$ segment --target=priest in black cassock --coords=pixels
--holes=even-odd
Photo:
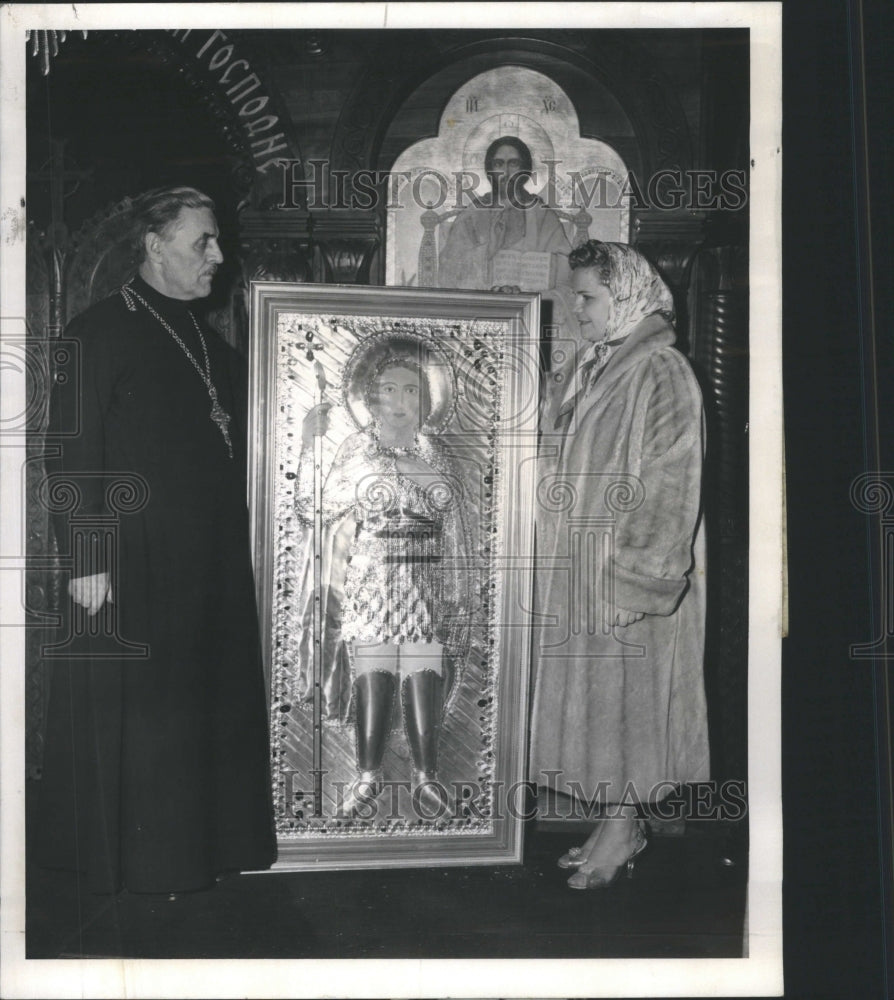
[[[58,379],[52,394],[49,442],[58,442],[60,459],[48,463],[48,494],[59,497],[58,484],[70,483],[78,492],[79,506],[54,520],[61,554],[72,544],[72,525],[117,513],[111,546],[76,545],[71,585],[72,655],[56,662],[50,688],[43,777],[35,843],[38,864],[84,872],[92,892],[175,892],[208,888],[222,871],[268,868],[275,857],[268,750],[268,727],[246,509],[246,378],[240,356],[202,323],[191,304],[210,293],[213,276],[222,259],[212,201],[192,188],[173,188],[142,195],[133,205],[139,273],[119,290],[78,316],[66,331],[80,346],[80,377]]]

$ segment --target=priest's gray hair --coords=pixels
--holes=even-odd
[[[186,186],[153,189],[136,197],[133,202],[133,250],[136,264],[141,264],[146,258],[145,238],[148,233],[157,233],[166,239],[183,208],[207,208],[214,211],[214,201],[198,189]]]

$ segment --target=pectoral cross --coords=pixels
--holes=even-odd
[[[210,414],[211,418],[219,428],[227,445],[230,459],[233,457],[233,452],[232,443],[228,428],[231,418],[229,414],[222,408],[217,397],[216,391],[211,392],[212,404],[212,408]]]

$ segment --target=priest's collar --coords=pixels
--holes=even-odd
[[[128,284],[159,312],[171,318],[186,318],[190,309],[194,309],[200,300],[183,300],[170,297],[162,293],[149,284],[137,273]]]

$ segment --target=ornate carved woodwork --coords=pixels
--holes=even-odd
[[[279,280],[320,282],[342,284],[369,284],[372,265],[382,245],[382,233],[377,219],[369,213],[344,210],[316,213],[292,209],[275,212],[258,212],[247,210],[240,215],[240,232],[243,272],[246,283],[252,280]]]

